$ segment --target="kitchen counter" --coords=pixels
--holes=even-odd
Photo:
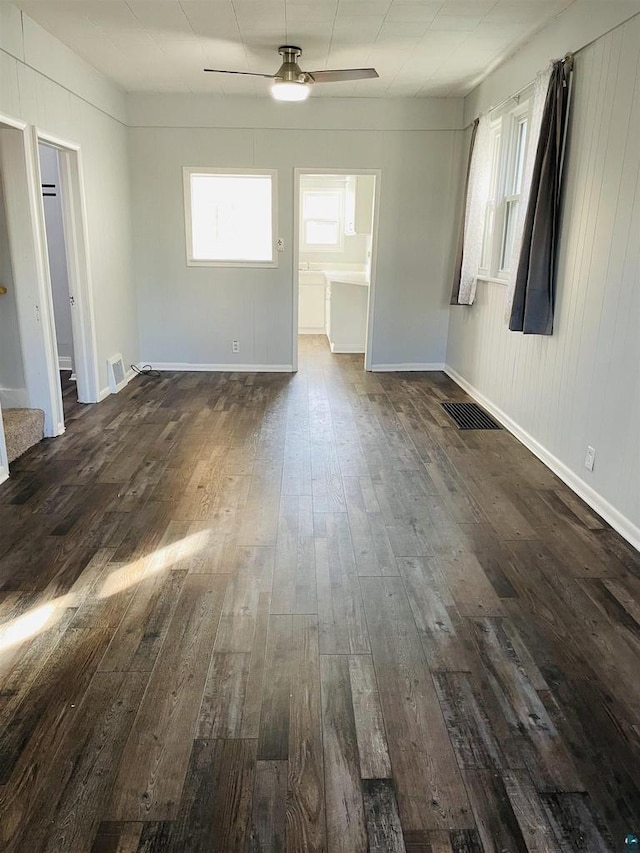
[[[329,270],[331,271],[324,271],[324,273],[327,283],[336,282],[348,284],[352,284],[369,287],[369,279],[367,273],[363,272],[353,271]]]

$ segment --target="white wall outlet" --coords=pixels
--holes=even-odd
[[[284,240],[283,238],[279,237],[276,241],[276,248],[277,252],[284,252],[285,245]]]
[[[239,341],[233,339],[232,344],[232,352],[235,353],[239,353],[240,349]]]
[[[595,450],[592,446],[588,446],[587,448],[584,465],[588,470],[593,471],[595,459]]]

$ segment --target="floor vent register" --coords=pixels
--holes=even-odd
[[[495,430],[503,428],[479,406],[475,403],[459,402],[445,402],[441,404],[445,410],[454,421],[459,429],[466,430]]]

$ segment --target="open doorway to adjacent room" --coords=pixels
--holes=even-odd
[[[98,373],[87,247],[88,243],[80,151],[79,147],[50,137],[9,116],[0,115],[0,483],[8,474],[9,465],[31,446],[43,438],[55,436],[64,431],[65,420],[60,367],[67,388],[73,371],[77,377],[77,401],[98,402]],[[44,203],[57,198],[61,206],[52,218]],[[60,305],[68,307],[71,302],[71,322],[66,316],[66,328],[61,318]],[[41,179],[40,143],[48,147],[42,150],[42,167],[46,177]],[[46,199],[42,197],[42,183],[48,184]],[[66,286],[66,297],[58,286],[62,280]],[[49,258],[49,241],[53,248]]]
[[[63,430],[65,419],[79,403],[98,402],[98,378],[96,345],[87,252],[86,220],[80,152],[78,147],[37,132],[37,146],[42,204],[41,211],[41,224],[44,232],[43,251],[47,282],[50,290],[50,358],[58,387],[51,392],[57,399],[59,432]]]
[[[316,170],[296,169],[296,188],[294,296],[294,327],[296,331],[293,356],[294,367],[297,367],[298,336],[304,336],[305,350],[312,339],[333,353],[363,354],[363,369],[370,369],[373,332],[372,327],[380,172],[376,170]]]
[[[0,115],[0,483],[9,476],[9,465],[31,446],[47,435],[56,434],[57,420],[51,404],[47,371],[47,346],[41,320],[41,268],[39,264],[38,231],[35,225],[35,185],[30,132],[26,123],[6,115]]]
[[[72,320],[72,302],[74,298],[70,291],[66,241],[60,181],[60,167],[58,149],[40,142],[38,149],[48,260],[52,299],[56,346],[57,366],[65,415],[78,400],[74,356],[73,327]]]
[[[4,163],[0,163],[0,483],[8,476],[11,447],[11,435],[5,441],[5,421],[9,433],[8,418],[12,416],[12,411],[27,406],[27,395],[24,375],[17,306],[12,263],[7,212],[4,187],[6,174]],[[6,129],[18,135],[19,131],[0,124],[0,146]]]

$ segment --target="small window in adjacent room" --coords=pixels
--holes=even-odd
[[[342,251],[344,244],[344,219],[345,197],[344,188],[321,190],[302,190],[302,208],[301,212],[302,224],[301,250],[306,252],[321,251]]]
[[[277,259],[273,249],[276,217],[275,171],[229,171],[185,167],[184,172],[185,212],[187,248],[187,265],[195,266],[277,266]]]
[[[528,141],[529,115],[529,101],[525,101],[516,108],[505,112],[491,124],[491,169],[489,197],[486,204],[481,262],[479,272],[481,277],[507,280],[511,272],[519,217],[520,198]]]

